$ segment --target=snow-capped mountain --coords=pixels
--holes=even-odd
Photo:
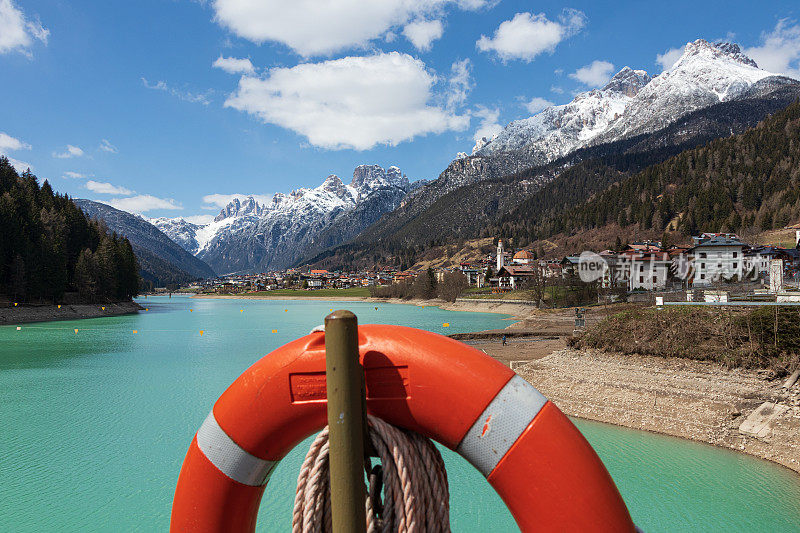
[[[197,240],[196,233],[204,226],[191,223],[181,218],[171,218],[162,217],[146,219],[164,233],[174,242],[190,253],[196,255],[199,250],[199,244]]]
[[[518,153],[521,164],[529,166],[547,163],[585,146],[614,141],[659,130],[692,112],[718,103],[733,100],[745,94],[758,82],[766,78],[779,76],[761,69],[733,43],[713,43],[700,39],[686,45],[680,59],[671,67],[653,79],[644,70],[633,70],[625,66],[604,88],[578,94],[571,103],[547,108],[532,117],[512,122],[502,130],[498,136],[477,150],[474,155],[484,157],[510,152]]]
[[[512,122],[501,131],[493,140],[486,142],[482,146],[476,145],[475,155],[488,156],[500,152],[518,151],[524,149],[542,163],[558,158],[588,143],[622,116],[628,106],[637,95],[652,79],[645,71],[625,67],[611,79],[605,87],[577,95],[573,101],[564,105],[550,107],[529,118]]]
[[[713,44],[701,39],[686,44],[682,56],[673,66],[654,78],[636,94],[619,118],[611,124],[597,141],[607,141],[655,131],[665,127],[679,118],[698,109],[722,102],[733,100],[743,95],[760,80],[776,75],[759,68],[755,62],[742,53],[738,45],[731,43]]]
[[[800,81],[763,71],[733,43],[713,44],[701,39],[687,44],[680,59],[669,69],[652,78],[644,71],[624,67],[604,87],[579,94],[570,103],[550,107],[531,117],[511,122],[492,140],[477,142],[475,154],[460,153],[437,178],[408,197],[398,209],[383,218],[359,238],[361,243],[389,240],[396,235],[413,235],[411,228],[421,220],[443,220],[434,213],[443,207],[437,202],[458,197],[460,202],[484,205],[481,201],[472,202],[473,185],[483,180],[518,179],[520,200],[584,158],[616,153],[629,154],[658,149],[667,154],[672,149],[685,149],[752,127],[768,115],[786,106],[800,96]],[[490,218],[497,214],[487,211],[500,205],[491,201],[481,213]],[[474,187],[474,194],[484,194],[482,187]],[[405,243],[411,243],[414,239],[403,237]],[[435,212],[430,216],[424,214],[430,209]]]
[[[201,258],[218,272],[261,271],[286,268],[308,253],[309,249],[314,248],[317,235],[335,225],[346,228],[345,237],[359,233],[365,226],[396,207],[411,188],[408,180],[397,167],[392,166],[385,170],[377,165],[362,165],[355,168],[351,184],[346,184],[336,175],[329,175],[320,186],[312,189],[297,189],[288,194],[277,193],[267,202],[261,202],[252,196],[242,199],[235,199],[223,208],[213,222],[207,225],[195,225],[180,219],[153,219],[151,222],[187,250]],[[334,245],[343,241],[329,233],[327,241]],[[359,216],[347,218],[358,211]],[[370,214],[366,217],[362,216],[365,210]]]

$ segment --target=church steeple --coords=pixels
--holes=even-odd
[[[497,247],[497,271],[499,272],[504,265],[504,256],[503,243],[502,239],[499,239]]]

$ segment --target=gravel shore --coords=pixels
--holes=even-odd
[[[590,350],[580,351],[564,348],[526,363],[516,363],[515,370],[555,403],[566,413],[573,416],[686,438],[740,451],[778,463],[800,473],[800,386],[787,391],[781,387],[783,380],[768,381],[757,372],[738,369],[729,370],[717,364],[692,360],[620,355]],[[757,436],[739,430],[743,421],[767,401],[778,414]],[[516,347],[517,358],[528,355],[522,347]]]
[[[65,320],[73,320],[87,318],[95,318],[109,316],[114,316],[135,313],[144,308],[135,302],[127,302],[100,304],[88,304],[66,305],[28,305],[24,304],[0,308],[0,325],[13,325],[34,322]]]

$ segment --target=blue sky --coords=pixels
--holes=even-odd
[[[614,6],[596,2],[525,2],[480,0],[286,1],[264,0],[151,0],[123,1],[0,0],[0,152],[72,196],[95,199],[150,216],[209,217],[233,194],[265,195],[318,185],[332,172],[349,181],[356,164],[398,165],[411,179],[435,178],[460,151],[469,152],[478,136],[489,135],[512,120],[529,116],[547,102],[563,105],[577,92],[602,85],[607,78],[625,65],[658,74],[687,41],[729,39],[739,43],[764,69],[800,76],[800,15],[797,2],[616,2]]]

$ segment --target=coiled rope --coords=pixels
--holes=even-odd
[[[412,533],[416,532],[449,533],[449,490],[445,467],[439,452],[430,440],[416,433],[402,430],[375,417],[368,416],[369,438],[382,464],[368,469],[369,488],[366,500],[367,533]],[[331,511],[328,454],[328,427],[318,434],[311,446],[299,473],[292,523],[293,533],[322,532],[331,531]]]

